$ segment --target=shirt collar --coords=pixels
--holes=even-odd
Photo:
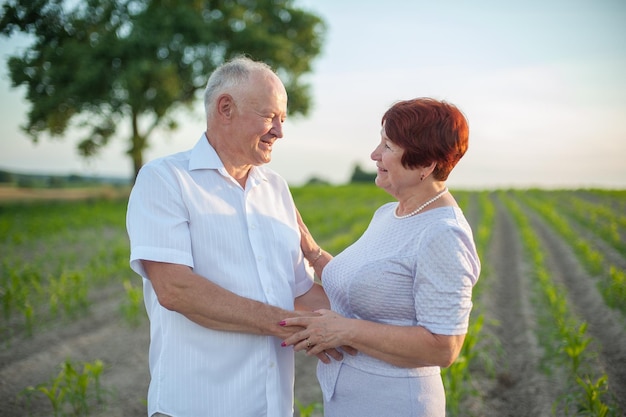
[[[192,150],[189,162],[189,170],[216,169],[224,169],[224,166],[217,153],[208,140],[204,132]]]
[[[202,135],[192,150],[189,165],[189,170],[215,169],[219,171],[222,175],[230,177],[223,164],[219,156],[213,147],[209,142],[205,132]],[[263,170],[253,165],[249,173],[249,179],[253,180],[253,185],[263,182],[268,180]]]

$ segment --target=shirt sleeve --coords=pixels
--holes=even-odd
[[[306,293],[313,287],[314,283],[314,275],[315,273],[313,268],[308,266],[308,263],[305,263],[304,256],[302,256],[302,262],[299,262],[296,268],[296,280],[295,297],[298,297]]]
[[[420,243],[420,251],[423,255],[418,262],[414,289],[416,309],[418,324],[437,334],[453,335],[466,334],[472,305],[472,289],[478,278],[480,266],[473,241],[472,235],[459,226],[446,223],[439,227],[433,228],[432,233],[428,233]]]
[[[314,269],[309,266],[302,252],[298,250],[298,256],[294,265],[295,273],[295,283],[294,298],[305,294],[313,287],[315,274]],[[297,209],[287,183],[283,178],[277,176],[275,180],[279,183],[283,193],[283,198],[288,208],[290,214],[288,220],[292,228],[297,231],[299,237],[299,227],[297,223],[296,211]]]
[[[193,268],[188,212],[184,204],[179,187],[171,174],[160,165],[148,164],[141,169],[129,198],[127,213],[127,228],[131,246],[130,262],[131,268],[141,276],[147,277],[140,260],[147,260],[187,265]]]

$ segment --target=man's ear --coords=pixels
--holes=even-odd
[[[217,111],[219,115],[223,118],[230,119],[231,118],[236,106],[232,96],[228,94],[223,94],[217,98]]]

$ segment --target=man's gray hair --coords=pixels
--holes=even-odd
[[[216,68],[209,78],[204,93],[204,98],[205,114],[208,115],[215,103],[215,99],[222,93],[227,90],[245,84],[249,79],[251,74],[257,71],[268,71],[274,73],[270,66],[262,62],[253,60],[244,56],[239,56],[228,61]]]

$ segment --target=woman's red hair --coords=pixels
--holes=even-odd
[[[436,180],[445,181],[454,167],[465,153],[468,147],[469,128],[466,118],[457,107],[449,103],[429,98],[417,98],[410,100],[397,102],[382,116],[382,123],[387,137],[394,143],[403,148],[404,152],[401,161],[406,168],[413,168],[430,165],[433,161],[437,163],[433,172],[433,176]]]

